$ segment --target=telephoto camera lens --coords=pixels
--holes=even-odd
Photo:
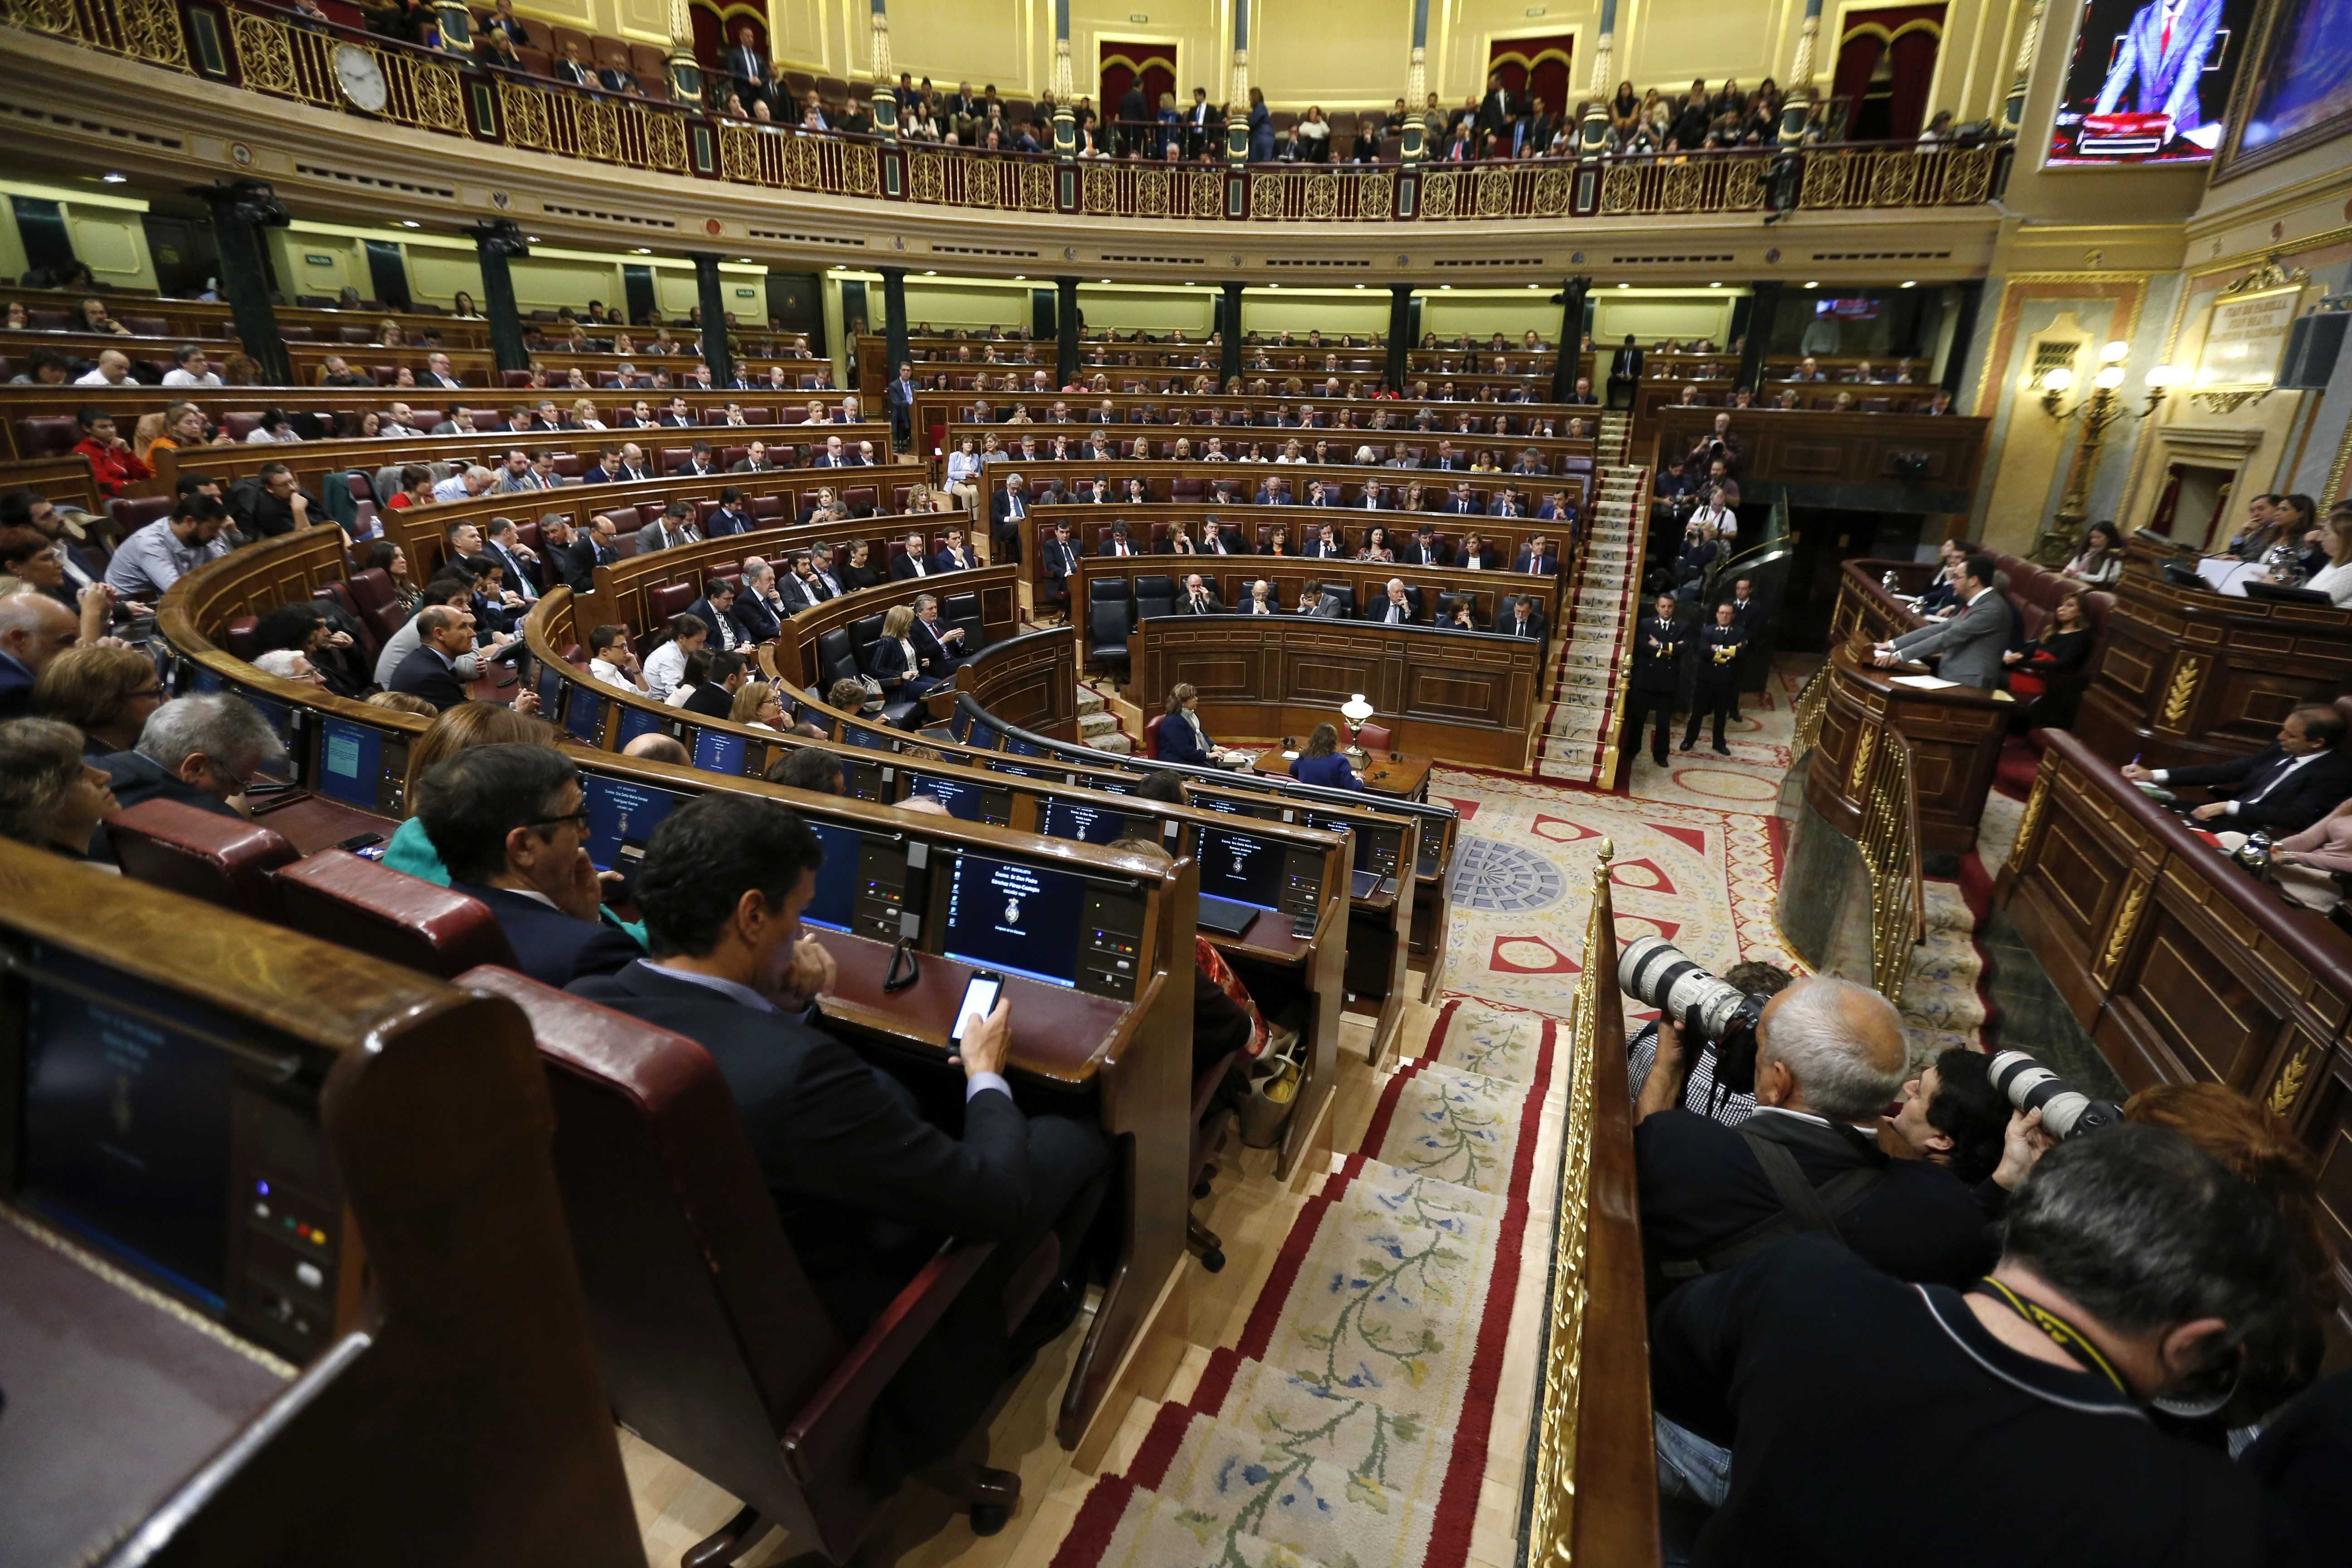
[[[1621,956],[1617,979],[1627,994],[1660,1010],[1685,1029],[1708,1040],[1719,1040],[1732,1025],[1748,999],[1743,993],[1704,969],[1663,938],[1643,937],[1630,943]]]
[[[2074,1089],[2027,1053],[2012,1050],[1994,1055],[1988,1069],[1992,1084],[2008,1097],[2018,1110],[2041,1110],[2043,1128],[2061,1140],[2121,1121],[2122,1109],[2111,1101],[2094,1099]]]

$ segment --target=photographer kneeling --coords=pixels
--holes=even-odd
[[[1803,1231],[1825,1231],[1873,1266],[1902,1280],[1958,1284],[1982,1274],[1997,1252],[1989,1208],[1953,1171],[1929,1159],[1892,1159],[1878,1142],[1881,1115],[1906,1081],[1906,1048],[1897,1013],[1879,994],[1833,976],[1801,979],[1767,1002],[1756,1025],[1755,1113],[1736,1128],[1678,1107],[1692,1051],[1670,1013],[1659,1022],[1657,1061],[1635,1106],[1635,1145],[1642,1225],[1652,1304],[1686,1280],[1727,1268],[1776,1241]],[[2032,1125],[2023,1117],[2011,1123],[2015,1152],[1994,1180],[2012,1186],[2032,1163]]]

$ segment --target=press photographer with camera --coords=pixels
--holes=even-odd
[[[1988,1277],[1963,1286],[1899,1283],[1822,1237],[1800,1237],[1675,1292],[1652,1319],[1652,1384],[1659,1415],[1730,1449],[1727,1492],[1696,1533],[1693,1563],[1877,1565],[1896,1547],[1911,1568],[2030,1561],[2087,1568],[2303,1562],[2253,1477],[2216,1453],[2164,1436],[2145,1415],[2155,1400],[2209,1398],[2283,1332],[2297,1276],[2277,1209],[2183,1137],[2164,1128],[2123,1124],[2068,1141],[2042,1160],[2011,1203],[2002,1253]]]
[[[1636,1168],[1650,1297],[1654,1305],[1684,1282],[1727,1268],[1777,1241],[1804,1231],[1826,1231],[1872,1265],[1901,1279],[1960,1283],[1982,1272],[1996,1253],[1989,1207],[1955,1172],[1927,1159],[1894,1159],[1878,1142],[1880,1117],[1906,1082],[1907,1054],[1899,1017],[1883,995],[1834,976],[1811,976],[1773,996],[1760,1007],[1663,944],[1636,943],[1620,964],[1629,992],[1661,1007],[1656,1063],[1635,1106]],[[1708,1028],[1718,1081],[1737,1089],[1751,1073],[1757,1110],[1737,1128],[1678,1107],[1688,1067],[1687,1036],[1693,1026]],[[2033,1122],[2020,1117],[2018,1157],[2004,1173],[2014,1182],[2032,1163]],[[1740,1058],[1742,1031],[1753,1037],[1752,1068]]]

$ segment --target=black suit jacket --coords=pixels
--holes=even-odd
[[[110,775],[110,787],[119,804],[126,807],[149,799],[168,799],[242,821],[242,816],[230,805],[181,780],[156,763],[133,750],[89,758]]]
[[[1661,623],[1653,616],[1642,617],[1635,629],[1633,689],[1643,693],[1672,698],[1678,692],[1681,665],[1689,639],[1690,628],[1680,622]]]
[[[709,718],[727,719],[731,710],[734,694],[719,684],[706,682],[696,685],[681,707],[684,710]]]
[[[2303,831],[2352,795],[2352,755],[2342,749],[2313,758],[2256,800],[2246,799],[2275,779],[2289,759],[2275,742],[2259,752],[2228,763],[2167,770],[2165,783],[2170,786],[2203,786],[2221,798],[2240,801],[2240,807],[2221,825],[2250,832],[2259,826],[2275,835]]]
[[[595,551],[593,543],[584,534],[576,537],[567,545],[542,551],[542,565],[552,570],[559,583],[579,592],[593,590]]]
[[[412,651],[396,666],[387,689],[422,697],[444,710],[468,700],[466,689],[438,651],[422,645]]]
[[[490,909],[514,952],[520,970],[540,983],[560,988],[583,976],[608,974],[646,955],[645,951],[630,935],[607,923],[580,921],[520,892],[452,880],[451,890],[477,899]]]
[[[782,623],[773,607],[747,591],[738,595],[730,611],[750,639],[756,644],[772,640],[781,635]]]
[[[706,596],[696,600],[688,606],[688,613],[692,614],[710,627],[709,648],[714,651],[729,651],[748,646],[752,641],[731,607],[726,612],[716,611]]]
[[[843,1332],[854,1338],[877,1319],[949,1235],[968,1242],[1015,1242],[1036,1231],[1026,1119],[1008,1095],[992,1089],[975,1094],[961,1106],[960,1138],[926,1121],[908,1089],[798,1016],[766,1013],[643,963],[579,981],[572,993],[700,1043],[725,1079],[795,1257]],[[962,1435],[1010,1367],[1002,1300],[958,1302],[895,1380],[878,1414],[874,1454],[886,1444],[903,1466],[925,1458],[925,1437],[943,1447]]]
[[[1638,381],[1642,375],[1644,363],[1643,352],[1637,347],[1621,348],[1612,354],[1610,375],[1612,380]]]

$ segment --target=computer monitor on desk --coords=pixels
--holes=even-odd
[[[965,821],[1010,826],[1011,795],[1007,789],[946,775],[908,772],[906,776],[906,795],[929,795],[939,800],[950,816]]]
[[[310,787],[324,797],[393,817],[404,816],[409,741],[408,734],[332,715],[321,715],[317,719],[318,746],[316,763],[310,773]]]
[[[946,956],[972,965],[1123,1001],[1133,1001],[1144,961],[1147,895],[1139,883],[1068,872],[959,848],[952,851],[940,946]]]
[[[1233,936],[1245,931],[1258,911],[1281,910],[1294,915],[1315,913],[1319,904],[1323,860],[1314,850],[1278,843],[1253,833],[1222,827],[1203,827],[1198,836],[1196,858],[1200,868],[1201,924]]]
[[[903,837],[870,833],[849,826],[805,818],[824,847],[824,858],[816,875],[816,890],[802,915],[805,924],[894,943],[900,936],[908,873],[907,842]]]
[[[333,1340],[343,1246],[343,1199],[318,1126],[316,1102],[329,1062],[299,1041],[46,942],[0,934],[0,958],[15,983],[0,990],[0,1096],[15,1103],[15,1116],[0,1129],[0,1194],[185,1305],[299,1364]]]
[[[584,771],[581,777],[584,806],[590,816],[585,846],[597,869],[633,872],[655,830],[670,811],[688,797],[682,793],[604,773]]]

